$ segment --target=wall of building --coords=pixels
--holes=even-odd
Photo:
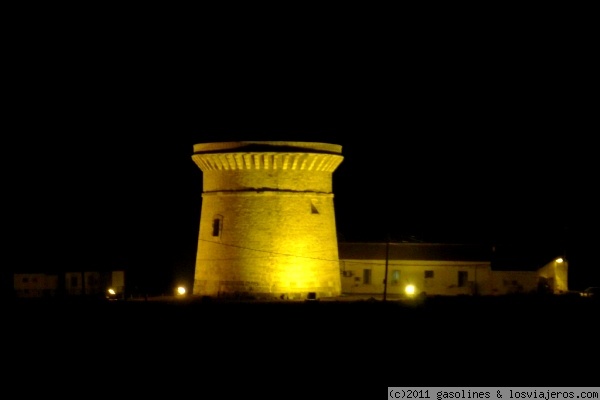
[[[19,298],[31,298],[54,297],[56,294],[58,287],[58,276],[39,273],[20,273],[13,276],[15,296]]]
[[[104,294],[106,289],[102,282],[100,272],[84,271],[86,272],[67,272],[65,275],[65,289],[67,295],[93,295]]]
[[[386,289],[387,295],[400,297],[405,295],[405,288],[409,285],[414,285],[416,294],[439,295],[466,295],[486,293],[489,291],[489,279],[491,272],[490,263],[474,262],[462,262],[410,260],[388,260],[387,288],[384,287],[385,269],[385,260],[340,260],[342,280],[342,293],[347,294],[366,294],[381,295]],[[461,272],[463,279],[459,278]]]
[[[538,271],[494,271],[491,277],[491,295],[521,294],[534,293],[538,291],[540,276]]]
[[[123,295],[125,291],[125,271],[119,270],[121,271],[111,271],[106,282],[104,283],[104,287],[111,288],[115,290],[116,294]]]

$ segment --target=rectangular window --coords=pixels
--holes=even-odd
[[[366,284],[371,284],[371,276],[372,270],[370,269],[364,269],[363,272],[363,283]]]
[[[424,276],[426,279],[430,279],[434,278],[434,271],[430,270],[426,270],[425,272],[424,270]]]
[[[314,200],[311,200],[311,213],[314,214],[319,214],[318,208],[317,207],[316,200],[312,199]]]
[[[459,287],[463,287],[467,286],[468,278],[468,272],[466,271],[459,271],[458,274],[458,285]]]
[[[391,281],[392,285],[397,285],[399,284],[400,276],[400,270],[393,270],[392,273],[392,279]]]
[[[215,237],[219,237],[222,231],[223,227],[223,216],[221,215],[215,215],[213,219],[212,230],[212,236]]]

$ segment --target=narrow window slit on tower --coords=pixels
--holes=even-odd
[[[222,216],[218,215],[213,219],[212,232],[212,236],[215,237],[219,237],[221,232],[222,224]]]
[[[317,208],[315,200],[311,200],[311,213],[314,214],[319,214],[319,212]]]

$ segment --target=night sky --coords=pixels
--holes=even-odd
[[[439,39],[424,46],[389,47],[390,42],[369,44],[359,40],[301,49],[299,37],[285,47],[259,49],[241,38],[231,48],[202,42],[192,51],[181,44],[119,42],[118,46],[102,48],[99,36],[73,57],[73,45],[51,47],[41,36],[32,50],[44,64],[24,63],[18,67],[22,80],[9,111],[16,120],[13,138],[5,148],[9,188],[10,264],[14,271],[57,271],[91,269],[126,269],[149,285],[171,285],[175,280],[192,280],[200,214],[202,174],[191,159],[194,143],[246,140],[314,141],[341,145],[344,161],[332,176],[339,239],[348,241],[411,240],[430,242],[478,242],[497,246],[524,268],[566,252],[570,265],[571,288],[578,289],[600,284],[597,264],[592,253],[597,245],[596,186],[596,152],[591,133],[596,110],[586,101],[593,66],[587,54],[572,46],[560,47],[570,61],[556,60],[556,47],[525,42],[511,48],[497,38],[484,49],[474,42],[460,46]]]

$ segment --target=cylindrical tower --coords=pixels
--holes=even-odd
[[[342,163],[341,146],[326,143],[269,141],[245,141],[195,144],[192,158],[203,174],[202,202],[193,294],[211,296],[250,296],[256,298],[306,298],[313,293],[318,297],[333,297],[341,295],[341,287],[336,228],[332,187],[332,172]]]

